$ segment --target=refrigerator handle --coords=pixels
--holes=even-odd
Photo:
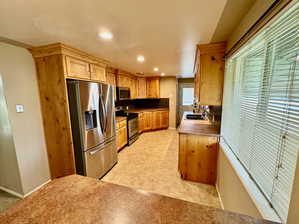
[[[107,121],[107,115],[105,107],[103,103],[103,99],[101,94],[99,97],[100,101],[101,113],[100,115],[101,119],[101,126],[102,132],[105,132],[106,131]]]
[[[89,152],[90,155],[93,155],[100,151],[106,147],[112,144],[113,144],[113,143],[115,140],[116,139],[112,139],[112,140],[105,144],[97,148],[96,149]]]

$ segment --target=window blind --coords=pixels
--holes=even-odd
[[[224,141],[234,153],[282,220],[286,223],[299,146],[299,2],[295,2],[292,6],[279,15],[250,41],[229,58],[226,63],[224,94],[221,134]]]

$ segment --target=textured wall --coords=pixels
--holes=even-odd
[[[172,128],[176,128],[177,101],[177,81],[176,77],[164,77],[166,78],[161,78],[160,83],[160,97],[163,98],[169,98],[169,127]]]
[[[33,190],[50,179],[43,128],[37,82],[34,61],[31,55],[26,49],[3,43],[0,43],[0,71],[2,75],[3,82],[8,111],[8,115],[10,120],[15,148],[21,180],[23,192],[25,194]],[[25,109],[24,113],[16,113],[15,106],[17,104],[23,104]]]

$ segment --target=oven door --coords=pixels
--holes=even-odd
[[[128,120],[128,134],[129,138],[139,133],[138,122],[138,117]]]

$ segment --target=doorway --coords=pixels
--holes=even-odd
[[[179,124],[184,113],[185,112],[192,111],[193,107],[192,108],[194,97],[194,79],[181,79],[183,80],[179,80],[179,120]]]

